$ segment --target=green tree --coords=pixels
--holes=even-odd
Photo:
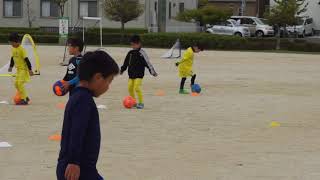
[[[270,24],[274,25],[277,29],[277,44],[276,49],[279,50],[280,48],[280,32],[282,28],[286,33],[286,27],[288,26],[292,26],[297,25],[298,19],[298,15],[299,15],[307,10],[308,3],[304,2],[307,0],[275,0],[275,4],[272,8],[271,6],[270,12],[266,14],[266,18],[269,20]]]
[[[204,6],[208,5],[209,1],[208,3],[208,0],[199,0],[198,3],[198,8],[204,7]]]
[[[190,22],[195,21],[200,23],[200,26],[204,26],[206,24],[215,24],[219,22],[227,20],[232,14],[232,10],[230,9],[226,9],[218,8],[212,5],[206,5],[198,9],[188,10],[187,10],[178,14],[176,18],[177,20],[181,21]]]
[[[105,0],[104,3],[104,9],[106,17],[111,20],[116,21],[121,23],[121,28],[122,32],[124,32],[125,26],[126,23],[133,20],[137,19],[144,11],[143,5],[139,3],[139,0]]]
[[[54,1],[58,6],[60,10],[60,13],[61,17],[64,17],[64,11],[65,3],[69,0],[54,0]]]

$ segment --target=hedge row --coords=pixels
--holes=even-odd
[[[197,42],[202,43],[207,49],[218,50],[275,50],[277,40],[274,38],[244,38],[233,36],[222,36],[214,35],[203,33],[144,33],[146,34],[141,34],[142,40],[145,47],[164,48],[170,48],[175,42],[179,38],[181,42],[183,48],[186,48]],[[281,39],[281,50],[289,51],[312,52],[320,52],[320,44],[312,43],[302,39]],[[119,34],[121,33],[107,33],[103,35],[103,45],[128,45],[129,39],[134,33]],[[59,37],[56,35],[48,35],[35,34],[33,37],[36,43],[50,43],[57,44],[59,41]],[[93,32],[89,33],[86,33],[86,44],[91,45],[96,45],[100,44],[100,34]],[[0,43],[8,43],[8,34],[0,34]],[[82,33],[76,33],[71,36],[82,38]]]
[[[215,35],[204,33],[144,33],[146,34],[141,34],[142,40],[145,47],[165,48],[169,48],[175,43],[177,39],[180,39],[183,48],[187,48],[189,46],[198,42],[204,45],[207,49],[226,50],[275,50],[277,41],[276,38],[244,38],[233,36],[223,36]],[[302,39],[281,39],[281,50],[293,51],[310,52],[320,52],[320,44],[312,43]],[[122,44],[127,45],[130,37],[133,34],[125,34],[114,33],[110,34],[103,34],[103,42],[105,45]],[[86,43],[91,45],[95,44],[99,44],[99,35],[95,33],[86,33]],[[79,37],[83,37],[81,36],[78,34]]]
[[[20,34],[29,34],[33,36],[36,35],[58,35],[58,33],[50,32],[44,32],[42,29],[38,28],[0,28],[0,34],[5,34],[7,35],[13,32],[16,32]]]
[[[53,44],[57,44],[59,41],[59,36],[55,35],[32,35],[33,39],[34,39],[35,43],[40,43]],[[0,34],[0,43],[8,43],[8,34]]]
[[[142,35],[144,45],[150,47],[154,47],[167,48],[171,45],[179,38],[181,42],[183,49],[197,42],[202,43],[207,49],[216,50],[257,50],[261,51],[266,50],[275,50],[276,46],[277,38],[244,38],[233,36],[223,36],[215,35],[204,33],[150,33]],[[281,50],[288,51],[313,52],[320,52],[320,44],[309,42],[303,39],[281,39]]]
[[[0,34],[8,34],[12,32],[17,32],[21,34],[32,34],[51,35],[57,35],[58,33],[58,28],[14,28],[16,27],[8,28],[1,28],[0,26]],[[129,28],[124,30],[124,33],[129,34],[143,34],[148,32],[147,29],[137,28]],[[103,28],[103,34],[116,33],[118,33],[122,31],[118,28]],[[98,28],[90,28],[86,30],[89,33],[100,33],[100,29]],[[78,31],[82,31],[82,28],[78,27],[80,28],[77,28]],[[72,29],[68,29],[71,31],[72,31]],[[50,32],[47,31],[50,29]]]
[[[139,28],[128,28],[124,30],[124,33],[127,34],[143,34],[148,32],[148,30],[147,29]],[[119,33],[122,31],[118,28],[103,28],[103,34],[114,33]],[[98,28],[89,28],[87,32],[90,33],[99,33],[100,31],[100,29]]]
[[[203,33],[150,33],[142,35],[143,42],[146,46],[153,47],[168,48],[168,44],[173,44],[179,38],[181,42],[183,49],[197,42],[202,43],[207,49],[226,50],[275,50],[276,46],[277,38],[244,38],[233,36],[222,36]],[[303,39],[281,39],[281,50],[291,51],[312,52],[320,52],[320,44],[309,42]]]
[[[128,44],[129,40],[129,38],[134,34],[128,34],[110,33],[105,33],[107,34],[103,34],[103,44],[105,45],[124,44]],[[85,44],[90,45],[99,45],[100,43],[100,34],[98,33],[86,33],[85,36]],[[82,34],[81,32],[79,33],[71,34],[70,37],[76,37],[82,39]]]

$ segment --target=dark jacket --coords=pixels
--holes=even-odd
[[[77,72],[78,66],[82,58],[82,55],[80,55],[76,57],[72,57],[69,61],[69,62],[68,66],[67,71],[63,79],[63,80],[68,81],[72,80],[73,79],[77,76]]]
[[[99,116],[97,108],[91,93],[88,89],[81,87],[77,87],[74,91],[74,95],[70,97],[66,107],[63,124],[61,146],[58,162],[57,171],[57,176],[58,180],[64,180],[64,175],[66,168],[68,164],[75,164],[80,166],[81,173],[80,178],[82,180],[97,180],[101,178],[97,171],[96,166],[99,154],[101,138]]]
[[[128,52],[123,65],[121,68],[121,74],[128,69],[128,74],[130,79],[143,78],[145,74],[145,68],[149,68],[148,69],[151,75],[156,76],[157,76],[157,74],[148,57],[144,50],[140,48],[141,49],[134,49]]]
[[[80,62],[82,59],[82,55],[80,55],[76,57],[72,57],[69,61],[69,62],[68,66],[67,71],[63,79],[65,81],[70,81],[77,77],[77,73],[78,67],[80,63]],[[70,95],[71,95],[73,91],[76,86],[77,85],[72,84],[69,89]]]

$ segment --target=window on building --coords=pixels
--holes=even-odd
[[[179,3],[179,12],[184,12],[185,8],[185,4],[183,3]]]
[[[41,17],[58,17],[59,15],[59,9],[58,5],[53,1],[55,0],[41,0]]]
[[[97,0],[79,0],[79,16],[82,17],[97,17],[98,13],[97,14],[98,10],[98,5]]]
[[[22,16],[22,0],[4,0],[3,3],[3,12],[5,17],[17,17]]]
[[[173,3],[169,2],[169,19],[173,18],[172,17],[172,4]]]

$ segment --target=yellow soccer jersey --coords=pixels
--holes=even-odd
[[[179,63],[179,76],[182,77],[188,77],[193,75],[193,67],[194,53],[193,49],[191,47],[187,49],[183,56],[183,57]]]
[[[25,61],[26,56],[27,58],[27,53],[25,49],[20,45],[20,46],[16,48],[12,48],[12,55],[14,62],[14,64],[18,71],[19,70],[24,70],[28,71],[28,67],[26,62]]]

